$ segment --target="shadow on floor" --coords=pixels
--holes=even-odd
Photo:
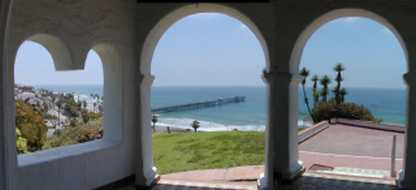
[[[311,174],[306,173],[303,177],[299,178],[295,183],[289,186],[283,186],[278,189],[281,190],[397,190],[397,188],[392,182],[387,180],[368,179],[360,178],[353,180],[347,177],[337,176],[322,176]],[[223,189],[232,190],[243,190],[241,189],[252,190],[257,189],[255,183],[241,185],[223,184],[224,185],[203,183],[184,181],[163,181],[152,188],[152,190],[225,190]],[[134,188],[130,182],[129,184],[119,184],[119,186],[110,186],[106,188],[100,188],[100,190],[114,190],[112,189],[121,190],[134,190],[140,188]]]
[[[164,185],[158,185],[152,189],[155,190],[223,190],[227,188],[223,188],[205,187],[192,187],[188,186],[174,185],[162,184]]]
[[[283,190],[397,190],[396,186],[391,184],[384,184],[379,181],[370,179],[360,179],[360,181],[355,181],[343,179],[342,177],[337,177],[327,178],[312,176],[305,176],[300,178],[297,182],[289,186],[281,186],[280,189]],[[195,186],[192,185],[192,182],[187,182],[184,184],[178,184],[179,182],[175,184],[159,184],[154,187],[153,190],[202,190],[213,190],[236,189],[250,189],[248,190],[257,189],[253,186],[243,188],[235,186],[235,188],[227,184],[228,188],[222,187],[215,187],[215,185],[211,185],[207,184],[203,187],[199,184]]]
[[[332,176],[331,178],[312,176],[302,176],[296,183],[291,186],[281,187],[282,190],[395,190],[397,189],[395,185],[382,183],[382,180],[366,179],[352,180],[348,180],[341,177]]]

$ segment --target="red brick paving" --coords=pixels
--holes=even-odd
[[[171,174],[163,175],[161,179],[176,180],[183,180],[203,182],[210,182],[223,183],[235,181],[251,181],[256,180],[263,171],[263,166],[245,166],[236,168],[222,169],[198,170],[195,171],[181,172]],[[348,155],[336,155],[320,153],[300,151],[299,157],[304,163],[305,168],[310,168],[314,164],[320,164],[333,167],[344,167],[368,169],[383,170],[390,170],[390,160],[387,158],[361,157]],[[398,172],[402,167],[402,160],[396,160],[396,168]]]
[[[339,167],[360,168],[365,169],[386,170],[390,170],[390,164],[391,160],[388,158],[368,157],[362,156],[342,155],[330,154],[311,152],[300,151],[299,155],[299,159],[304,162],[304,166],[308,169],[314,164],[320,164],[333,167]],[[398,171],[402,168],[403,164],[403,160],[399,158],[396,162],[396,170]]]
[[[207,182],[216,182],[220,183],[234,181],[252,181],[257,179],[264,170],[264,166],[245,166],[241,167],[238,167],[226,169],[219,169],[199,170],[183,172],[174,173],[172,174],[162,175],[161,179],[176,180],[181,180],[185,179],[190,181]]]
[[[370,129],[366,128],[351,126],[336,124],[338,125],[333,125],[299,145],[299,150],[314,152],[330,153],[348,155],[383,157],[391,157],[392,141],[393,135],[397,135],[397,143],[396,158],[402,158],[404,154],[404,134],[400,133],[387,131]]]

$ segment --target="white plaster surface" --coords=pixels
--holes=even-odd
[[[273,179],[279,174],[286,178],[296,174],[301,166],[298,162],[296,141],[297,67],[304,44],[314,30],[329,20],[345,16],[365,16],[384,24],[395,33],[408,57],[408,66],[410,71],[416,71],[416,43],[414,23],[416,16],[416,2],[383,0],[373,1],[354,1],[342,0],[336,1],[314,0],[307,1],[295,0],[273,0],[268,3],[231,4],[175,4],[137,3],[136,0],[15,0],[7,27],[7,7],[11,0],[1,0],[0,5],[0,43],[1,47],[0,112],[0,189],[15,190],[27,190],[92,189],[136,173],[136,185],[149,185],[156,175],[152,155],[150,119],[150,89],[153,78],[151,74],[151,62],[154,49],[162,34],[177,20],[191,14],[203,12],[216,12],[226,14],[239,20],[248,26],[256,36],[263,48],[266,57],[265,70],[269,73],[268,88],[269,107],[266,146],[266,172],[261,185],[262,189],[275,189]],[[18,157],[15,151],[13,68],[15,55],[19,47],[26,39],[40,43],[48,49],[52,56],[57,70],[83,69],[88,50],[94,49],[102,58],[104,66],[105,88],[104,118],[105,135],[103,140],[46,151]],[[413,170],[405,170],[404,183],[409,189],[416,189],[415,162],[416,138],[407,138],[408,159],[406,165]],[[409,97],[408,126],[415,125],[416,103]],[[413,87],[410,91],[411,97],[416,96],[416,91]],[[409,135],[416,136],[414,130],[410,130]]]
[[[134,174],[136,154],[133,150],[136,145],[134,135],[136,131],[134,123],[135,116],[134,109],[136,81],[134,77],[137,63],[136,56],[135,33],[135,12],[136,0],[39,0],[35,1],[21,0],[15,0],[11,15],[10,25],[7,29],[8,33],[7,50],[8,60],[2,64],[6,66],[5,83],[6,87],[14,87],[13,68],[15,55],[20,45],[26,40],[32,40],[46,47],[52,56],[57,70],[63,70],[82,69],[89,50],[94,49],[102,60],[104,69],[104,96],[109,100],[104,102],[104,126],[105,134],[102,140],[17,156],[14,147],[10,147],[7,153],[10,160],[6,161],[8,165],[11,165],[9,174],[15,181],[6,189],[20,189],[24,190],[37,189],[92,189],[115,181]],[[13,93],[10,88],[6,88],[6,94],[5,104],[8,109],[5,115],[7,129],[14,129],[14,108]],[[6,136],[15,137],[14,130],[6,130]],[[15,144],[15,138],[5,139],[11,144]]]

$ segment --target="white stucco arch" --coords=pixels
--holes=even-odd
[[[29,154],[18,155],[15,153],[13,154],[17,161],[15,170],[21,178],[26,178],[27,171],[31,170],[33,168],[45,166],[52,162],[64,162],[82,156],[92,155],[116,150],[116,147],[122,143],[123,120],[122,89],[122,60],[117,48],[112,44],[102,42],[104,43],[97,43],[90,49],[96,52],[100,59],[103,67],[104,83],[104,89],[103,93],[107,100],[108,101],[104,101],[104,120],[103,124],[104,130],[104,135],[103,139],[93,141],[84,143],[60,147],[55,148],[53,149],[40,151]],[[52,40],[52,42],[47,45],[53,44],[54,45],[61,45],[57,38],[51,37],[41,38],[41,42],[36,38],[29,38],[30,41],[33,41],[45,47],[52,57],[55,65],[57,64],[54,53],[58,50],[51,52],[45,45],[45,40]],[[10,125],[15,128],[14,119],[11,119]],[[14,105],[14,101],[12,101],[10,105]],[[13,117],[15,116],[15,112],[12,113]],[[49,48],[53,48],[55,46],[49,46]],[[28,184],[23,184],[20,186],[24,186]],[[106,110],[105,107],[111,108]],[[56,167],[59,165],[53,165]]]
[[[218,4],[204,3],[200,3],[183,6],[178,8],[169,13],[160,20],[153,28],[149,33],[145,40],[141,54],[140,59],[140,70],[142,75],[147,76],[151,76],[151,64],[154,51],[159,41],[164,33],[175,23],[183,18],[194,14],[201,13],[220,13],[231,17],[236,19],[246,25],[250,30],[256,37],[260,44],[264,53],[264,57],[266,61],[266,68],[269,68],[270,63],[268,45],[265,40],[262,33],[253,21],[247,16],[242,13],[242,12],[228,6]]]
[[[104,42],[99,42],[92,46],[91,50],[96,52],[102,64],[103,72],[103,94],[109,101],[104,101],[104,118],[103,127],[105,132],[104,135],[104,140],[119,143],[122,139],[122,72],[122,60],[119,52],[112,43]],[[65,44],[58,38],[48,34],[37,34],[30,37],[24,41],[32,41],[39,44],[45,48],[52,57],[54,66],[56,71],[60,71],[60,68],[66,68],[63,70],[75,70],[70,68],[72,63],[70,53]],[[86,55],[83,59],[82,68],[83,70],[85,67],[85,61],[87,57]],[[106,107],[112,109],[105,109]]]
[[[66,44],[61,40],[57,37],[50,34],[40,33],[38,34],[34,34],[29,37],[24,41],[32,41],[37,43],[41,45],[47,49],[53,60],[54,64],[55,70],[63,70],[67,68],[70,68],[72,64],[72,57],[70,52]],[[23,44],[21,43],[20,43],[19,47]]]
[[[398,31],[392,23],[391,23],[385,18],[373,12],[367,10],[354,8],[346,8],[344,9],[339,9],[333,10],[319,17],[306,27],[304,31],[300,35],[297,40],[292,51],[290,62],[290,72],[296,74],[294,73],[298,73],[298,68],[300,64],[304,48],[306,44],[315,31],[316,31],[322,26],[332,21],[340,18],[351,17],[358,17],[367,18],[372,20],[384,26],[390,30],[394,35],[400,44],[402,48],[405,58],[407,64],[407,68],[410,68],[408,60],[408,53],[406,44],[402,37]]]
[[[332,21],[340,18],[351,17],[356,17],[367,18],[376,22],[382,25],[387,28],[393,33],[401,47],[405,58],[407,68],[408,72],[410,69],[415,67],[415,65],[410,65],[413,64],[409,62],[409,53],[407,47],[407,45],[398,30],[387,19],[382,16],[368,10],[355,8],[347,8],[343,9],[336,9],[326,13],[313,20],[301,33],[294,45],[290,56],[289,67],[289,72],[295,75],[297,74],[301,60],[304,48],[309,39],[313,34],[316,31],[322,26]],[[290,105],[289,114],[293,121],[297,121],[297,109],[291,109],[293,108],[297,108],[297,100]],[[408,99],[407,112],[408,112],[406,116],[409,121],[409,115],[413,116],[414,109],[410,108],[412,105],[410,99]],[[289,90],[289,94],[292,96],[297,97],[298,92],[297,83],[296,87]],[[409,138],[407,133],[405,133],[406,138]],[[407,127],[411,126],[408,121]],[[293,149],[292,152],[297,151],[297,149]],[[399,179],[400,183],[403,179]],[[293,125],[289,126],[293,128]],[[414,121],[410,118],[412,120],[410,123]],[[406,74],[405,77],[406,80]]]
[[[67,2],[44,0],[33,2],[22,0],[5,0],[0,3],[0,13],[4,16],[0,20],[1,35],[0,42],[3,49],[0,56],[3,61],[1,69],[1,106],[2,114],[0,118],[3,128],[0,132],[1,136],[0,159],[0,178],[0,189],[93,189],[134,174],[134,154],[131,150],[135,148],[134,123],[132,117],[134,109],[130,102],[134,102],[133,90],[134,69],[124,69],[135,67],[137,62],[135,39],[136,14],[135,9],[137,1],[121,1],[105,0],[75,1]],[[78,70],[83,68],[88,53],[92,48],[96,51],[103,63],[105,77],[112,88],[106,87],[107,92],[105,104],[112,112],[106,111],[112,121],[106,121],[104,138],[100,140],[22,155],[16,155],[14,89],[14,67],[16,54],[23,41],[34,41],[47,49],[54,62],[56,70]],[[4,12],[10,1],[14,2],[8,18],[9,11]]]
[[[256,37],[260,44],[264,53],[265,62],[266,62],[265,66],[268,70],[270,63],[268,45],[261,32],[254,22],[247,16],[238,10],[228,6],[218,4],[204,3],[199,3],[197,4],[192,4],[179,7],[170,12],[159,20],[153,28],[149,32],[144,40],[140,54],[140,95],[141,101],[140,109],[141,119],[140,140],[139,144],[142,157],[138,169],[136,177],[136,184],[143,184],[150,185],[156,177],[156,169],[153,165],[152,143],[152,132],[150,124],[152,114],[150,105],[151,87],[154,78],[151,74],[151,65],[154,52],[157,45],[163,34],[175,23],[181,19],[194,14],[201,13],[219,13],[236,19],[246,25]],[[144,176],[143,180],[137,176]]]

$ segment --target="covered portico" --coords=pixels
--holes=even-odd
[[[173,23],[186,16],[203,12],[213,12],[225,14],[235,18],[247,25],[256,36],[262,47],[266,62],[263,77],[268,89],[268,115],[266,131],[266,158],[264,175],[259,176],[259,189],[279,189],[281,184],[289,185],[303,182],[299,177],[303,175],[304,168],[299,158],[297,139],[297,88],[301,79],[297,74],[301,55],[307,39],[321,26],[334,19],[345,17],[365,17],[381,23],[393,32],[401,44],[406,55],[408,72],[404,77],[408,88],[407,113],[407,131],[405,136],[404,169],[398,179],[399,185],[407,189],[416,189],[416,29],[414,25],[416,18],[416,2],[408,1],[375,0],[357,1],[341,0],[337,1],[317,0],[304,1],[300,0],[274,0],[258,3],[144,3],[133,0],[39,0],[35,1],[23,0],[1,0],[0,5],[0,60],[0,189],[8,190],[27,189],[91,189],[103,186],[130,176],[135,176],[135,186],[140,187],[150,187],[158,177],[152,156],[150,90],[154,77],[150,74],[153,52],[161,36]],[[21,43],[27,40],[36,41],[47,48],[52,56],[57,70],[68,70],[83,69],[86,56],[90,49],[96,50],[105,64],[104,84],[107,108],[104,121],[105,134],[102,140],[21,156],[17,156],[15,138],[14,65],[16,53]]]

